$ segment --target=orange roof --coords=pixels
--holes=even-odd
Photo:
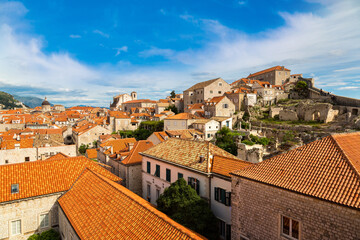
[[[87,123],[80,126],[73,127],[73,132],[78,133],[76,134],[80,135],[97,126],[98,126],[98,125],[91,123],[85,122]]]
[[[109,115],[112,117],[119,118],[131,118],[126,114],[128,113],[117,111],[109,111]]]
[[[190,109],[203,109],[204,104],[200,103],[196,103],[191,105],[187,108]]]
[[[122,186],[90,170],[86,170],[75,183],[72,188],[61,197],[58,201],[61,208],[65,214],[71,225],[80,239],[204,239],[204,238],[172,220],[152,206],[149,202]]]
[[[55,155],[46,159],[47,160],[56,160],[65,158],[69,158],[70,157],[60,152]]]
[[[212,103],[217,104],[226,97],[224,96],[217,96],[219,97],[214,97],[211,99],[206,102],[208,103]]]
[[[106,142],[100,145],[101,147],[105,147],[110,146],[113,148],[113,153],[118,153],[116,152],[123,151],[125,149],[127,149],[129,143],[135,143],[136,141],[136,139],[134,138],[123,138],[125,139],[121,139],[111,140]]]
[[[33,147],[34,139],[20,139],[19,141],[17,140],[5,140],[1,142],[0,149],[3,150],[15,149],[16,145],[19,144],[19,147],[22,148],[31,148]]]
[[[178,114],[177,114],[173,116],[167,117],[166,120],[183,120],[194,119],[198,119],[201,117],[198,117],[190,113],[180,113]]]
[[[84,170],[86,167],[114,181],[120,181],[122,180],[93,161],[81,156],[82,157],[70,157],[57,160],[35,161],[15,164],[1,165],[0,168],[0,202],[5,202],[20,199],[66,191],[72,186],[74,182]],[[19,184],[19,193],[11,194],[11,184]]]
[[[156,103],[156,101],[148,99],[141,99],[137,100],[133,100],[125,102],[122,104],[133,103]]]
[[[166,140],[165,139],[169,136],[165,133],[167,132],[162,131],[164,132],[156,132],[152,133],[162,142]]]
[[[252,165],[252,163],[248,162],[235,158],[231,158],[220,156],[215,155],[213,159],[212,167],[211,172],[229,177],[231,177],[229,172],[232,172],[236,170],[240,170]]]
[[[86,152],[87,157],[91,159],[97,158],[97,151],[94,147],[94,149],[87,149]]]
[[[138,164],[142,162],[142,156],[138,153],[141,152],[142,152],[148,149],[153,146],[153,143],[151,141],[145,140],[140,140],[134,144],[133,148],[130,152],[128,156],[122,161],[121,162],[122,164],[127,165]]]
[[[307,195],[350,207],[360,209],[360,132],[355,133],[341,134],[329,136],[295,149],[283,154],[278,155],[262,162],[239,171],[231,173],[238,176]]]
[[[251,74],[246,78],[248,78],[260,75],[266,73],[277,70],[280,71],[290,71],[290,70],[285,68],[282,66],[274,66],[276,67],[269,68],[255,73]]]

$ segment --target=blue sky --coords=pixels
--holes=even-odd
[[[230,0],[183,1],[88,1],[8,1],[0,0],[0,90],[24,96],[48,97],[51,102],[63,104],[67,106],[79,104],[99,106],[107,106],[115,94],[137,90],[139,98],[163,99],[173,88],[179,93],[197,82],[221,76],[229,83],[256,71],[277,65],[284,65],[295,73],[303,73],[305,77],[315,77],[316,86],[338,94],[360,99],[360,6],[360,2],[356,0],[335,1],[331,0],[281,0],[277,1],[255,0],[234,1]]]

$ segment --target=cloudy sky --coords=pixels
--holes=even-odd
[[[277,65],[284,65],[295,73],[303,73],[305,77],[314,77],[316,86],[339,95],[360,98],[360,0],[280,0],[274,1],[262,0],[162,0],[101,1],[89,0],[59,0],[55,1],[41,0],[8,1],[0,0],[0,91],[26,96],[48,97],[51,103],[63,104],[69,106],[79,104],[97,106],[108,106],[114,95],[135,90],[140,98],[163,99],[172,89],[181,92],[195,83],[217,77],[221,77],[230,83],[253,72]]]

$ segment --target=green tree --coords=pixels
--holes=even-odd
[[[237,155],[237,148],[236,141],[236,137],[242,135],[242,134],[236,132],[232,132],[229,128],[225,127],[222,128],[222,129],[217,132],[216,137],[216,143],[215,141],[216,146],[217,146],[234,155]]]
[[[180,113],[179,112],[175,105],[171,105],[168,107],[164,109],[166,110],[170,110],[176,114]]]
[[[40,234],[34,234],[29,237],[28,240],[60,240],[60,234],[56,231],[54,229],[50,229],[50,230],[45,231]]]
[[[170,96],[171,98],[175,98],[176,96],[175,90],[172,90],[170,94]]]
[[[86,151],[89,147],[89,145],[81,144],[80,148],[79,146],[79,151],[81,154],[85,154]]]
[[[304,90],[308,88],[308,86],[306,82],[304,81],[298,81],[296,84],[295,88],[298,89]]]
[[[193,188],[189,186],[183,178],[181,178],[170,185],[158,199],[157,204],[158,209],[166,214],[171,218],[177,222],[206,237],[210,239],[218,239],[218,220],[211,211],[208,203],[199,196]]]

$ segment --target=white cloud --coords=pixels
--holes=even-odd
[[[128,51],[128,47],[127,46],[123,46],[119,48],[113,48],[118,51],[116,52],[115,56],[116,56],[120,55],[122,51],[123,52],[127,52]]]
[[[134,66],[125,60],[114,65],[89,66],[77,60],[66,52],[58,52],[44,53],[43,48],[43,37],[25,35],[17,29],[18,25],[7,22],[0,25],[0,83],[6,83],[19,87],[26,85],[35,91],[36,87],[41,87],[66,94],[66,97],[54,93],[48,96],[51,102],[57,101],[72,104],[86,104],[100,106],[108,106],[109,102],[118,91],[113,89],[120,89],[124,92],[138,91],[140,98],[163,98],[167,91],[174,89],[182,91],[192,85],[196,81],[219,76],[229,81],[244,77],[251,72],[276,65],[284,65],[291,69],[293,73],[304,73],[305,78],[312,73],[316,80],[316,84],[332,92],[351,90],[352,97],[360,97],[354,78],[348,73],[360,75],[358,67],[360,62],[360,32],[358,28],[360,24],[360,6],[356,2],[341,1],[331,4],[326,4],[321,14],[307,13],[280,13],[286,23],[281,27],[254,34],[247,34],[223,25],[219,21],[211,19],[200,19],[185,13],[181,18],[198,27],[200,31],[211,36],[210,40],[204,44],[202,48],[177,51],[168,48],[154,47],[140,52],[138,56],[146,58],[154,56],[160,56],[169,59],[169,65],[164,64],[144,67]],[[14,16],[20,16],[26,13],[27,9],[19,4],[12,11]],[[94,29],[94,33],[109,39],[110,35]],[[116,55],[128,50],[125,45],[117,49]]]
[[[74,39],[78,38],[81,38],[81,35],[72,34],[68,36],[71,38],[76,38]]]
[[[109,38],[110,36],[110,35],[103,32],[97,29],[92,32],[99,35],[101,35],[102,37]]]
[[[238,3],[241,7],[242,6],[246,4],[246,1],[238,1]]]

